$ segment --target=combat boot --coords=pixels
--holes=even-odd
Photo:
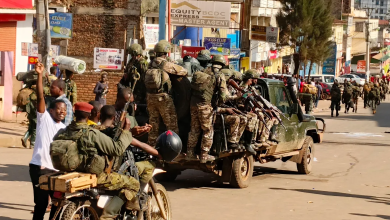
[[[189,148],[187,149],[187,153],[185,159],[185,160],[190,161],[198,160],[198,159],[195,153],[195,148]]]
[[[338,111],[336,111],[336,117],[340,116],[339,115]]]
[[[333,115],[333,111],[331,111],[331,117],[335,117]]]
[[[376,114],[376,110],[373,110],[373,114]]]
[[[24,148],[28,148],[27,143],[27,141],[30,135],[29,136],[29,131],[26,131],[26,132],[22,138],[21,137],[22,144]]]
[[[253,136],[253,132],[245,131],[244,134],[244,145],[246,149],[250,154],[255,155],[256,155],[256,152],[251,145],[251,141]]]
[[[214,161],[215,159],[215,157],[211,155],[209,155],[207,151],[202,151],[200,155],[200,163],[204,163]]]
[[[228,142],[228,148],[231,149],[235,149],[239,148],[239,145],[236,143],[234,143]]]
[[[125,201],[120,198],[121,197],[115,196],[105,205],[105,206],[101,215],[100,220],[114,220],[116,216],[117,215],[118,215]]]

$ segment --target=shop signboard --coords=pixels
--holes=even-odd
[[[276,27],[269,27],[256,25],[252,25],[251,28],[251,40],[265,41],[267,42],[274,43],[278,43],[279,39],[279,29]]]
[[[73,23],[73,17],[71,13],[69,13],[55,12],[57,13],[49,14],[50,26],[50,32],[51,38],[71,39],[72,38],[73,30],[72,31]]]
[[[93,68],[105,69],[116,70],[121,70],[122,66],[122,63],[124,59],[124,50],[122,49],[108,48],[99,48],[95,47],[94,50],[94,64]]]
[[[169,12],[171,15],[171,25],[184,26],[206,27],[219,28],[229,28],[230,23],[231,9],[231,2],[199,1],[173,0],[171,2],[171,11]]]
[[[333,75],[337,74],[336,73],[337,57],[337,46],[335,42],[332,46],[331,44],[331,50],[332,48],[331,54],[323,63],[323,67],[322,74]]]
[[[278,54],[277,50],[270,50],[268,56],[269,54],[269,59],[274,59],[278,58]]]
[[[231,39],[227,38],[221,38],[209,37],[205,37],[204,40],[204,45],[206,49],[210,50],[210,53],[213,55],[230,55],[231,45]]]
[[[365,73],[366,66],[366,62],[365,60],[361,60],[357,62],[357,73]]]
[[[154,49],[154,47],[159,41],[159,25],[157,24],[145,24],[144,27],[145,45],[147,50]]]
[[[188,55],[192,57],[197,58],[197,56],[200,51],[205,49],[205,47],[198,47],[186,46],[182,46],[182,52],[181,57],[183,58]]]
[[[238,60],[240,59],[240,55],[241,51],[240,48],[232,48],[231,51],[229,58],[231,60]]]

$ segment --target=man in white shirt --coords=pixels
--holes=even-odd
[[[64,120],[67,113],[67,106],[63,100],[56,100],[51,103],[50,104],[48,111],[46,110],[43,90],[42,75],[43,77],[44,68],[42,63],[37,63],[35,70],[38,74],[37,87],[36,85],[37,93],[37,133],[35,145],[31,162],[30,161],[29,167],[30,177],[33,185],[34,199],[34,204],[35,202],[33,220],[43,220],[48,204],[48,196],[52,197],[53,192],[40,189],[38,185],[39,183],[39,177],[48,173],[51,173],[56,171],[53,167],[50,155],[50,145],[56,133],[61,129],[67,127],[60,121]],[[50,220],[52,218],[56,210],[57,209],[53,207],[50,214]]]

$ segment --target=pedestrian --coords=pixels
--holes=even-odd
[[[331,94],[331,117],[335,116],[334,115],[333,113],[335,109],[336,111],[336,117],[340,116],[339,115],[339,111],[341,107],[340,108],[341,95],[341,91],[339,85],[338,80],[335,80],[330,92]]]
[[[315,86],[317,89],[317,93],[315,105],[316,110],[318,107],[319,100],[321,99],[322,89],[323,91],[321,84],[320,85],[319,81],[317,81]]]
[[[150,146],[155,146],[157,138],[159,134],[160,117],[161,117],[168,130],[172,130],[179,135],[178,121],[176,111],[171,95],[171,81],[169,77],[170,75],[181,76],[185,77],[187,74],[187,70],[183,67],[172,63],[167,60],[167,55],[170,51],[170,43],[162,39],[160,42],[156,44],[154,50],[156,53],[156,57],[145,75],[145,81],[144,81],[147,93],[147,106],[149,113],[149,122],[152,127],[148,137],[148,142]]]
[[[93,92],[96,94],[95,97],[95,101],[96,101],[100,102],[102,106],[106,105],[106,98],[108,91],[109,93],[108,84],[108,78],[106,73],[103,73],[101,76],[101,80],[97,82]]]
[[[281,74],[281,70],[279,65],[277,68],[277,73],[280,74]]]
[[[90,101],[89,104],[94,107],[93,108],[91,111],[89,118],[89,120],[87,122],[88,125],[91,126],[95,126],[100,124],[100,111],[103,106],[100,102],[96,101]]]
[[[69,70],[65,70],[65,76],[66,74],[65,82],[66,86],[65,90],[66,98],[72,103],[72,107],[76,102],[77,104],[77,87],[75,82],[73,79],[74,74],[73,72]]]
[[[63,123],[67,126],[72,122],[73,118],[73,107],[72,103],[68,100],[65,93],[66,87],[66,86],[65,82],[61,79],[57,79],[51,84],[50,91],[51,97],[54,97],[56,101],[57,100],[62,100],[64,103],[65,101],[67,113],[64,120],[63,119]],[[47,104],[50,106],[50,103]],[[49,101],[52,102],[54,101]]]
[[[36,63],[36,71],[38,75],[37,86],[37,134],[34,151],[33,152],[32,159],[29,165],[29,172],[33,187],[34,199],[35,204],[34,209],[33,220],[43,220],[49,202],[48,197],[52,197],[54,192],[40,189],[38,185],[40,176],[57,171],[53,167],[50,155],[50,145],[54,137],[59,130],[66,127],[62,122],[67,114],[67,107],[64,101],[60,99],[55,100],[51,102],[48,110],[46,110],[44,96],[42,75],[43,77],[44,68],[42,63]],[[51,210],[49,219],[52,219],[56,210],[54,205]]]

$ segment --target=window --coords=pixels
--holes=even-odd
[[[324,76],[324,79],[326,83],[334,83],[334,76]]]
[[[377,0],[376,3],[376,5],[379,5],[379,0]]]
[[[364,28],[364,22],[356,22],[355,27],[355,31],[358,32],[363,32]]]
[[[379,5],[384,6],[384,1],[381,1],[381,4]]]
[[[383,14],[383,9],[380,9],[380,14]],[[382,16],[381,15],[381,17],[382,17]]]
[[[286,114],[290,114],[291,108],[288,95],[285,87],[274,87],[275,91],[275,103],[276,107]]]

